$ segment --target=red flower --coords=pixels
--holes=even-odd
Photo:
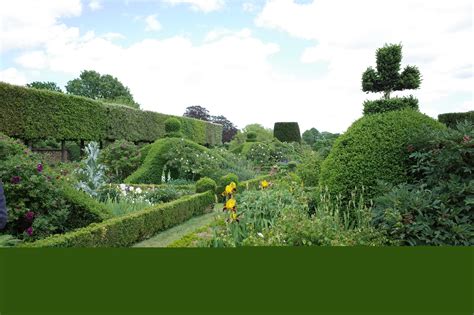
[[[21,181],[21,177],[19,176],[13,176],[11,179],[11,183],[13,184],[17,184]]]
[[[37,166],[37,170],[40,174],[43,170],[43,166],[40,162]]]
[[[466,135],[464,135],[463,139],[464,143],[466,143],[470,141],[471,140],[470,136]]]
[[[26,232],[30,237],[33,233],[33,229],[30,225],[30,227],[26,229]]]

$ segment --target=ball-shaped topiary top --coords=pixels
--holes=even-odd
[[[257,138],[257,134],[256,132],[250,131],[249,133],[248,131],[246,138],[246,142],[256,142]]]
[[[393,184],[401,183],[407,180],[409,150],[407,148],[418,136],[431,130],[446,128],[442,124],[431,118],[412,109],[407,109],[399,111],[395,111],[365,116],[353,123],[346,132],[337,139],[329,155],[324,161],[321,167],[320,180],[320,185],[328,188],[330,193],[334,196],[340,194],[343,200],[348,200],[355,187],[359,190],[364,186],[366,198],[371,198],[377,195],[377,180]]]
[[[181,128],[181,123],[177,118],[171,117],[172,118],[168,118],[165,122],[165,129],[166,133],[175,133],[180,132]]]
[[[216,192],[217,186],[216,182],[212,179],[208,177],[203,177],[196,182],[196,193],[200,193],[208,191]]]
[[[301,142],[301,136],[299,126],[297,122],[276,122],[274,126],[274,137],[281,141],[282,142]]]

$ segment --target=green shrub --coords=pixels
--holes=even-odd
[[[299,126],[297,122],[276,122],[274,126],[274,137],[283,142],[301,142],[301,136]]]
[[[53,138],[63,140],[117,140],[122,139],[135,142],[150,142],[165,136],[165,121],[171,116],[153,112],[140,110],[121,105],[107,104],[87,98],[55,92],[22,87],[0,82],[0,131],[8,135],[28,140]],[[222,143],[222,126],[220,125],[185,117],[175,117],[181,122],[183,135],[189,139],[202,144],[217,145]]]
[[[215,192],[217,188],[217,184],[216,183],[213,179],[206,177],[204,177],[197,181],[196,186],[196,193],[200,193],[204,192],[209,191]]]
[[[356,121],[346,132],[337,139],[329,155],[322,163],[320,177],[320,185],[327,186],[333,195],[339,195],[346,200],[350,198],[350,192],[356,188],[365,187],[367,200],[377,195],[377,181],[383,181],[394,184],[398,184],[407,180],[408,164],[408,157],[407,146],[420,134],[426,133],[436,129],[444,129],[443,125],[429,117],[413,110],[403,110],[365,116]]]
[[[26,247],[127,247],[145,239],[149,238],[159,232],[186,221],[193,216],[199,215],[205,213],[214,202],[214,195],[211,191],[191,196],[186,196],[178,200],[163,204],[158,205],[133,213],[119,217],[110,219],[98,224],[92,224],[84,228],[76,230],[72,232],[60,235],[55,235],[32,243],[20,245]]]
[[[317,154],[313,153],[307,153],[303,158],[301,162],[296,166],[296,172],[301,179],[302,179],[303,183],[306,187],[317,187],[319,183],[319,179],[320,171],[322,160]]]
[[[468,111],[470,112],[456,113],[446,113],[438,115],[438,120],[446,125],[451,128],[455,128],[458,123],[460,122],[467,121],[471,123],[474,123],[474,111]]]
[[[118,140],[109,145],[100,152],[99,162],[106,166],[106,174],[111,182],[121,183],[127,177],[139,167],[141,158],[141,152],[134,143],[124,140]]]
[[[267,166],[272,165],[275,161],[274,157],[275,155],[275,150],[274,145],[261,142],[252,142],[243,144],[242,153],[246,158],[248,160],[252,162],[257,166]]]
[[[5,136],[0,134],[0,179],[4,184],[4,190],[9,210],[6,232],[24,240],[29,241],[44,237],[56,233],[61,233],[94,222],[100,221],[107,217],[108,212],[95,201],[67,186],[66,182],[61,180],[60,175],[41,163],[39,156],[33,154],[23,145]]]
[[[177,118],[171,117],[173,118],[168,118],[165,122],[165,129],[166,133],[173,133],[180,132],[181,128],[181,124],[179,120]]]
[[[474,245],[473,209],[474,197],[474,125],[471,123],[459,124],[459,129],[450,129],[426,135],[411,148],[411,174],[410,183],[388,188],[383,196],[376,198],[374,211],[376,224],[392,238],[404,244],[413,245]]]
[[[408,97],[397,97],[388,99],[368,100],[364,101],[363,106],[364,107],[363,112],[364,115],[400,110],[409,108],[414,110],[418,110],[418,100],[411,95]]]
[[[257,140],[257,133],[252,131],[250,131],[249,133],[248,131],[246,138],[246,142],[256,142]]]
[[[268,181],[274,177],[271,175],[263,175],[249,180],[238,183],[238,191],[249,190],[251,190],[256,189],[260,187],[260,183],[264,180],[266,180]]]

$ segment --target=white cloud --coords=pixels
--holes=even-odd
[[[96,11],[102,9],[103,7],[103,6],[100,0],[91,0],[89,3],[89,7],[92,11]]]
[[[182,4],[186,4],[191,5],[192,10],[207,12],[215,11],[219,10],[223,8],[225,4],[225,0],[164,0],[168,3],[169,3],[173,5]]]
[[[76,28],[67,26],[59,22],[60,18],[80,15],[82,9],[80,0],[52,0],[48,1],[28,0],[17,0],[7,2],[3,1],[1,6],[0,15],[0,52],[21,48],[33,48],[48,42],[57,40],[66,41],[77,36],[80,31]]]
[[[30,69],[39,70],[46,68],[48,64],[48,61],[45,52],[40,50],[35,50],[37,51],[33,51],[25,53],[21,55],[15,59],[15,62],[21,65],[22,67]]]
[[[0,81],[7,82],[12,84],[21,85],[25,85],[27,82],[27,80],[24,74],[23,74],[15,68],[11,67],[3,70],[0,70]]]
[[[242,5],[242,7],[243,11],[251,13],[255,12],[257,9],[257,7],[255,3],[251,2],[244,2]]]
[[[156,14],[154,15],[150,15],[145,18],[146,27],[145,30],[148,31],[157,31],[161,30],[162,27],[160,23],[156,18],[157,15]]]
[[[123,34],[114,32],[107,32],[109,33],[105,33],[102,37],[107,40],[111,41],[124,39],[126,38]]]
[[[377,98],[381,95],[364,95],[360,90],[361,73],[369,66],[375,66],[375,50],[387,43],[398,43],[402,41],[404,58],[401,63],[417,65],[423,76],[423,82],[419,91],[410,91],[397,93],[403,95],[414,93],[420,100],[420,110],[434,116],[441,112],[461,110],[466,107],[462,101],[454,101],[438,107],[434,110],[431,106],[435,101],[449,100],[454,94],[471,92],[474,84],[472,70],[473,43],[472,39],[472,1],[466,0],[453,2],[441,1],[415,1],[411,0],[391,1],[363,0],[358,1],[324,0],[303,4],[290,0],[270,0],[255,20],[257,26],[282,31],[298,38],[314,41],[316,46],[304,50],[301,55],[301,63],[328,62],[328,72],[318,85],[327,87],[326,93],[316,96],[314,101],[332,108],[336,107],[340,109],[340,119],[349,120],[354,108],[361,110],[361,101],[365,98]]]

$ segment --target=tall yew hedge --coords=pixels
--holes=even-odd
[[[10,136],[27,140],[53,138],[60,140],[114,140],[123,139],[135,142],[152,142],[165,135],[164,125],[165,120],[172,116],[149,111],[143,111],[116,104],[106,104],[88,98],[48,91],[22,87],[0,82],[0,131]],[[203,144],[215,145],[222,143],[222,126],[208,122],[185,117],[177,117],[181,122],[183,135],[190,140]]]

